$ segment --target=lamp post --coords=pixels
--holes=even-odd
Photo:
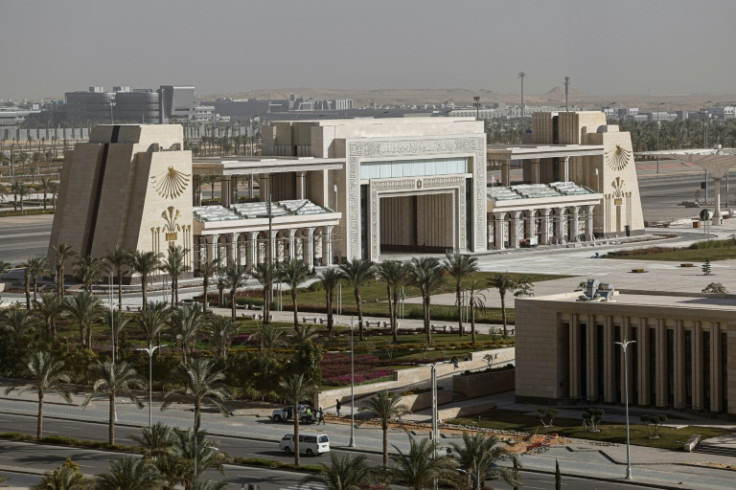
[[[161,347],[159,346],[152,346],[148,345],[150,346],[146,348],[139,348],[135,350],[143,351],[147,353],[149,357],[149,425],[149,430],[152,426],[152,357],[155,351]]]
[[[627,463],[626,480],[633,480],[632,473],[630,447],[630,435],[629,412],[629,400],[628,377],[627,349],[630,344],[637,343],[634,341],[624,339],[623,341],[617,341],[616,344],[621,346],[624,360],[624,385],[626,425]]]
[[[351,376],[351,413],[350,434],[350,438],[348,446],[352,448],[356,447],[355,441],[355,437],[354,430],[355,432],[354,415],[354,405],[355,401],[354,396],[354,385],[355,387],[354,378],[354,321],[351,316],[350,327],[350,342]]]
[[[111,357],[113,372],[115,369],[115,363],[116,359],[115,354],[115,306],[118,306],[122,311],[122,305],[118,303],[112,303],[112,301],[110,305],[111,337]],[[117,417],[116,404],[113,408],[114,412],[114,419],[117,423]]]

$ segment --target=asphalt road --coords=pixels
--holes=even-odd
[[[15,264],[19,264],[33,256],[46,256],[48,248],[53,216],[49,215],[13,217],[0,217],[0,260]]]
[[[663,175],[639,180],[639,185],[643,211],[644,219],[650,221],[691,217],[699,215],[700,209],[677,206],[683,201],[694,201],[696,191],[700,192],[701,202],[705,197],[705,192],[699,188],[703,179],[703,174],[679,175],[673,176]],[[713,179],[709,179],[708,192],[708,201],[713,208],[714,199]],[[726,208],[726,188],[725,183],[721,185],[722,197],[722,208]],[[729,186],[731,201],[736,200],[736,179],[733,188]]]

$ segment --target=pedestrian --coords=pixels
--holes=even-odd
[[[336,408],[337,416],[340,417],[341,403],[339,399],[336,399]]]
[[[451,361],[452,365],[453,363],[454,369],[458,369],[459,365],[459,361],[458,361],[457,357],[452,357]]]
[[[317,414],[317,425],[321,424],[320,423],[320,421],[322,425],[325,425],[324,412],[322,407],[320,407]]]

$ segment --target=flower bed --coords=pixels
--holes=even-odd
[[[332,386],[342,386],[350,384],[350,354],[344,354],[326,353],[323,357],[320,366],[324,384]],[[360,383],[386,377],[392,375],[394,371],[384,367],[392,362],[380,359],[378,356],[367,354],[365,355],[356,355],[354,358],[354,368],[356,373],[355,382]]]

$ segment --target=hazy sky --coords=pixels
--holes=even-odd
[[[0,98],[62,97],[65,91],[86,89],[89,85],[155,87],[161,84],[194,84],[200,95],[286,87],[353,88],[450,88],[487,89],[506,93],[518,91],[517,73],[525,71],[527,93],[545,93],[569,75],[573,87],[593,94],[642,94],[735,93],[736,63],[734,59],[736,0],[533,0],[367,0],[230,0],[45,0],[0,0]]]

